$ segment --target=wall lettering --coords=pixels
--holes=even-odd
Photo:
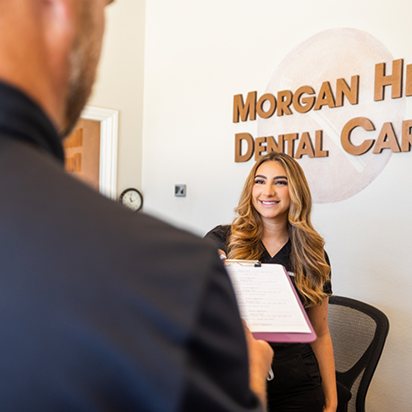
[[[312,111],[319,111],[326,107],[333,109],[341,107],[346,103],[355,106],[359,104],[359,92],[361,85],[360,75],[351,76],[349,83],[345,78],[338,78],[333,86],[330,81],[324,81],[318,91],[309,85],[303,85],[294,91],[288,90],[279,91],[274,95],[268,92],[259,97],[256,91],[249,92],[245,99],[242,94],[235,95],[233,99],[233,123],[255,121],[259,117],[265,119],[275,116],[290,116],[304,114]],[[328,149],[323,147],[323,130],[309,130],[300,134],[296,133],[281,134],[277,136],[263,136],[254,138],[250,133],[236,133],[235,138],[235,162],[246,162],[253,157],[257,160],[266,153],[273,151],[286,153],[297,159],[306,156],[310,158],[328,157]],[[412,146],[412,120],[406,120],[402,122],[402,135],[397,137],[392,122],[385,122],[378,134],[375,128],[373,120],[362,117],[356,117],[347,121],[340,133],[340,141],[343,149],[349,154],[355,156],[361,156],[373,148],[372,152],[379,155],[384,150],[390,150],[394,153],[409,152]],[[412,64],[407,65],[404,72],[404,59],[393,60],[391,67],[385,63],[379,63],[375,65],[374,80],[374,94],[372,103],[378,104],[386,98],[395,99],[412,96]],[[351,137],[355,135],[364,139],[360,143],[354,144]],[[388,93],[384,93],[390,88],[390,98]],[[405,88],[403,83],[405,73]]]

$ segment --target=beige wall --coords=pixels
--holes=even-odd
[[[119,0],[107,8],[107,26],[102,58],[99,69],[97,82],[92,96],[88,104],[94,106],[119,110],[119,133],[117,190],[118,194],[127,187],[141,188],[142,158],[143,91],[144,34],[145,24],[145,0]]]

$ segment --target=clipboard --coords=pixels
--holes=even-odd
[[[316,340],[316,334],[306,313],[286,269],[281,265],[275,264],[262,264],[258,261],[244,260],[232,260],[226,259],[225,265],[233,286],[241,315],[244,319],[255,338],[270,342],[287,343],[308,343]]]

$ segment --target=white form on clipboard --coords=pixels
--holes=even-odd
[[[316,335],[291,281],[284,267],[276,264],[259,264],[254,261],[246,261],[226,260],[225,265],[233,285],[238,303],[241,316],[245,321],[255,338],[273,342],[311,342],[316,339]]]

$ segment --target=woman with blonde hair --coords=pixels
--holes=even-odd
[[[283,153],[271,152],[262,158],[255,164],[247,178],[236,210],[236,216],[231,225],[218,226],[205,236],[213,240],[218,248],[221,258],[259,260],[263,263],[272,263],[284,265],[289,274],[317,335],[316,341],[310,344],[280,344],[270,343],[275,352],[272,367],[275,377],[268,384],[268,411],[279,412],[335,412],[337,405],[335,371],[332,344],[327,321],[328,297],[332,294],[330,278],[331,271],[328,257],[324,249],[324,240],[313,227],[311,221],[312,200],[308,184],[300,165],[291,157]]]

